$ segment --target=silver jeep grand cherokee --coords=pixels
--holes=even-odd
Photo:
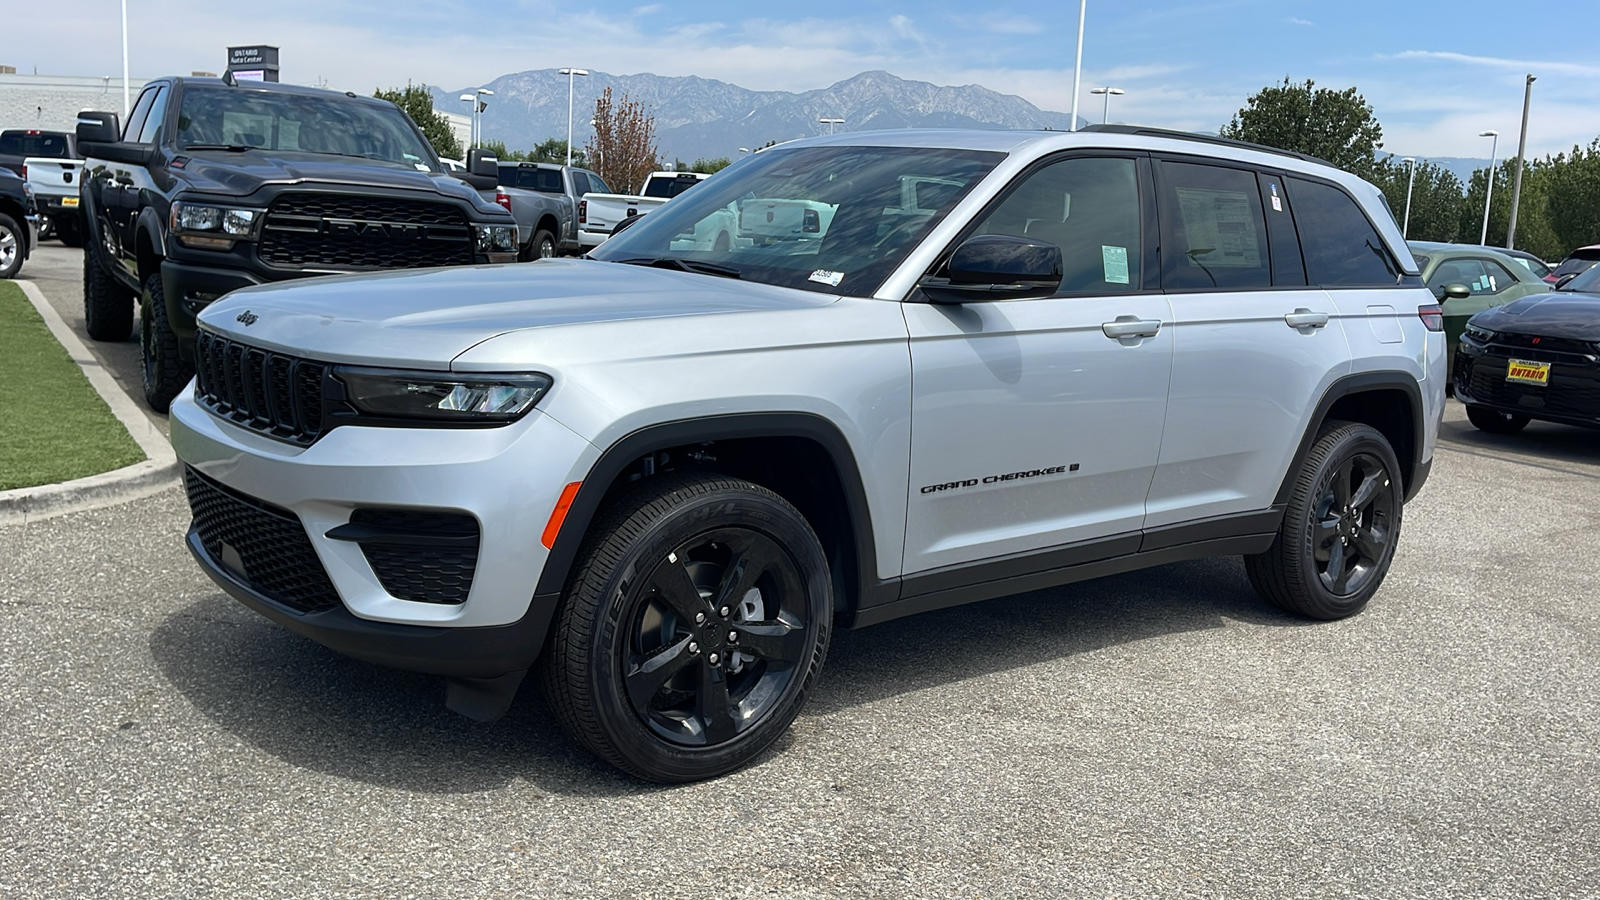
[[[648,216],[583,259],[328,278],[238,290],[201,315],[195,386],[172,405],[171,429],[195,518],[187,542],[202,567],[227,593],[286,627],[359,659],[447,676],[447,705],[478,720],[501,715],[531,668],[577,742],[640,777],[677,782],[725,774],[760,754],[796,717],[822,667],[832,630],[1179,560],[1238,553],[1265,600],[1313,619],[1349,617],[1375,596],[1395,553],[1405,504],[1428,474],[1446,386],[1441,315],[1376,188],[1311,158],[1185,134],[1102,126],[1077,133],[900,131],[800,141],[751,156]]]

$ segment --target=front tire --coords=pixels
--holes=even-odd
[[[1469,421],[1477,428],[1489,433],[1505,435],[1515,434],[1523,430],[1530,422],[1529,417],[1500,411],[1477,405],[1468,405],[1466,410]]]
[[[0,214],[0,279],[9,279],[14,277],[21,269],[27,250],[27,233],[21,229],[15,219],[6,214]]]
[[[1400,531],[1404,495],[1398,460],[1386,438],[1373,427],[1357,423],[1331,422],[1325,426],[1299,466],[1278,535],[1266,553],[1245,557],[1247,575],[1261,598],[1288,611],[1321,620],[1341,619],[1360,612],[1379,588],[1393,558]]]
[[[118,342],[127,340],[133,329],[134,307],[132,292],[125,287],[107,270],[103,251],[95,242],[88,242],[83,254],[83,288],[86,329],[90,337],[96,340]]]
[[[749,482],[715,475],[665,474],[645,482],[617,500],[597,522],[585,546],[541,664],[547,698],[568,732],[583,746],[620,769],[648,780],[672,783],[720,776],[748,764],[776,740],[798,715],[823,664],[831,632],[832,584],[823,549],[803,516],[782,497]]]
[[[172,401],[193,375],[192,363],[186,362],[182,356],[180,340],[170,327],[161,276],[154,273],[145,280],[141,301],[140,336],[142,386],[146,401],[155,412],[166,413]]]

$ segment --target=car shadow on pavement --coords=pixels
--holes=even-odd
[[[552,794],[601,797],[637,795],[662,788],[622,775],[575,746],[560,730],[531,676],[507,716],[489,725],[477,725],[443,708],[444,679],[378,667],[349,659],[261,619],[219,593],[163,619],[149,639],[153,658],[165,676],[202,714],[231,734],[293,766],[382,786],[423,793],[465,793],[499,789],[519,779]],[[1223,627],[1227,619],[1282,627],[1305,624],[1256,600],[1237,558],[1183,563],[911,617],[858,631],[837,630],[828,663],[804,715],[822,716],[897,695],[1165,635]]]
[[[1600,432],[1587,428],[1535,421],[1516,434],[1498,435],[1479,430],[1464,420],[1446,420],[1440,427],[1440,444],[1447,448],[1520,461],[1575,464],[1582,466],[1600,467]],[[1573,472],[1600,478],[1600,473]]]

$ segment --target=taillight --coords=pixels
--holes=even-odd
[[[21,166],[21,176],[25,181],[27,177],[27,167],[25,164]]]
[[[1418,315],[1427,330],[1431,332],[1442,332],[1444,328],[1442,307],[1436,304],[1419,305]]]
[[[510,195],[502,189],[497,189],[495,202],[510,213],[512,207]]]
[[[587,220],[586,214],[587,212],[587,200],[580,200],[578,207],[578,220],[580,224],[586,224]]]

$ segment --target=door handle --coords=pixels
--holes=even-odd
[[[1302,307],[1284,316],[1285,321],[1290,327],[1298,329],[1303,328],[1320,328],[1326,326],[1330,318],[1329,314],[1321,312],[1314,312],[1306,308]]]
[[[1113,322],[1103,323],[1102,330],[1107,337],[1115,339],[1142,337],[1155,337],[1159,331],[1161,324],[1160,320],[1144,320],[1133,316],[1125,315],[1117,317]]]

